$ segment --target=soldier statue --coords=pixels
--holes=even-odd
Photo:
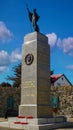
[[[33,13],[29,11],[29,8],[27,6],[27,10],[28,12],[29,18],[32,23],[34,30],[35,31],[39,32],[39,28],[37,24],[38,20],[39,20],[39,16],[36,12],[36,9],[33,10]]]

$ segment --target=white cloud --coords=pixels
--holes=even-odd
[[[5,22],[0,21],[0,40],[3,42],[10,40],[13,36],[13,35],[10,31],[6,26],[4,23]]]
[[[65,38],[62,40],[59,38],[57,42],[57,46],[63,50],[63,52],[69,54],[67,55],[73,56],[73,37],[67,37],[69,38]]]
[[[52,48],[56,43],[57,41],[57,35],[54,33],[50,33],[52,34],[46,34],[46,35],[48,38],[48,45],[49,43]]]
[[[7,70],[8,70],[8,67],[6,66],[0,66],[0,73],[2,73]]]
[[[10,64],[21,60],[21,54],[19,50],[17,49],[11,52],[13,53],[10,54],[6,53],[8,52],[3,50],[0,52],[0,71],[1,73],[8,69],[8,67]]]
[[[16,61],[21,60],[21,54],[19,50],[17,48],[16,50],[12,52],[11,57],[11,62],[18,62]]]
[[[6,51],[2,50],[0,53],[0,66],[6,66],[10,64],[10,57],[8,53]]]
[[[73,56],[73,37],[69,37],[62,39],[57,37],[57,36],[54,32],[46,35],[48,38],[48,45],[49,43],[51,48],[53,48],[56,44],[57,46],[58,47],[63,50],[63,52],[69,55],[69,56]]]
[[[68,65],[67,68],[71,70],[73,70],[73,65]]]
[[[59,37],[57,41],[57,45],[59,48],[63,48],[62,42],[60,38]]]

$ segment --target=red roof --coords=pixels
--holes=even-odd
[[[55,75],[51,75],[51,83],[53,83],[62,76],[62,74],[59,74]]]

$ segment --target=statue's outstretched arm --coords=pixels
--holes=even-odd
[[[32,22],[32,11],[31,13],[28,7],[27,6],[28,15],[31,22]]]
[[[28,6],[28,4],[26,4],[26,8],[28,12],[30,12]]]

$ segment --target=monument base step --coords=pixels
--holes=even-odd
[[[57,123],[66,122],[66,117],[62,116],[51,117],[47,118],[34,118],[31,116],[23,117],[25,116],[21,117],[23,116],[20,116],[16,117],[9,117],[8,120],[9,124],[13,122],[13,123],[17,122],[17,123],[21,122],[19,123],[24,122],[25,122],[29,124],[36,124],[34,125],[40,124],[44,124],[53,123]]]
[[[0,130],[7,130],[8,127],[8,130],[51,130],[61,128],[66,128],[64,127],[68,128],[66,127],[70,128],[68,127],[73,127],[73,122],[67,122],[65,117],[61,116],[63,117],[58,117],[60,116],[56,117],[44,118],[30,118],[32,119],[24,118],[19,118],[17,117],[13,118],[15,117],[9,118],[8,117],[8,122],[0,122],[0,128],[3,128]]]

